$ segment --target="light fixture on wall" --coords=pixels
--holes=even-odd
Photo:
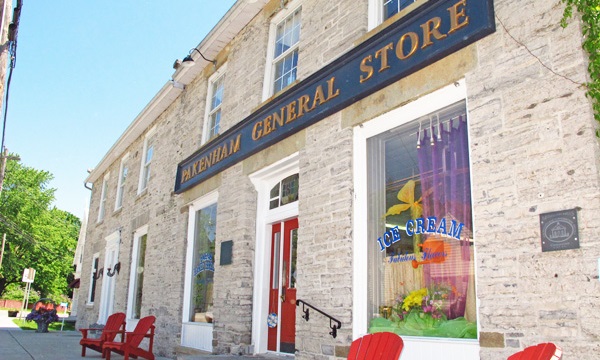
[[[112,277],[117,273],[119,273],[120,269],[120,262],[117,262],[112,269],[112,272],[110,266],[107,270],[107,275],[108,277]]]
[[[197,51],[203,59],[209,62],[213,63],[213,64],[216,69],[217,64],[216,60],[211,60],[205,57],[197,48],[194,48],[190,50],[188,55],[183,59],[181,65],[185,67],[189,67],[193,66],[195,62],[194,61],[191,55],[193,51]]]
[[[100,268],[100,269],[96,271],[96,272],[93,276],[94,279],[97,280],[101,277],[103,276],[104,268]]]

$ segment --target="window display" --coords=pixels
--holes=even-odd
[[[475,301],[470,178],[466,109],[463,101],[368,139],[367,144],[368,223],[369,245],[369,332],[389,331],[404,335],[463,338],[477,338]]]

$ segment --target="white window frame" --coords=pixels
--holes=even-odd
[[[126,167],[129,176],[129,166],[125,166],[130,157],[130,153],[128,153],[122,157],[120,164],[118,179],[117,189],[115,203],[115,211],[116,211],[122,208],[124,195],[124,187],[125,185],[123,179],[123,173]]]
[[[354,128],[354,179],[355,199],[353,207],[353,227],[354,231],[353,244],[353,315],[354,319],[353,334],[353,339],[357,339],[368,332],[368,293],[360,289],[368,289],[368,260],[366,255],[368,251],[368,233],[366,220],[368,216],[368,204],[367,182],[366,176],[367,170],[367,140],[372,137],[440,109],[460,101],[466,101],[466,87],[464,79],[459,81],[393,110]]]
[[[147,189],[149,183],[150,177],[150,166],[155,156],[155,143],[151,143],[153,147],[153,153],[152,157],[149,162],[146,162],[146,158],[148,150],[148,145],[151,140],[155,141],[157,140],[153,138],[156,131],[156,127],[152,127],[147,133],[144,138],[144,141],[142,155],[140,163],[140,174],[138,188],[138,196]]]
[[[136,286],[136,276],[137,268],[139,260],[139,254],[140,240],[144,235],[148,236],[148,225],[144,225],[135,231],[133,237],[133,243],[131,264],[129,284],[128,298],[127,307],[127,319],[134,319],[134,310],[133,306],[135,294]]]
[[[277,31],[277,25],[291,15],[302,6],[302,0],[291,0],[286,6],[286,8],[281,10],[271,21],[269,31],[269,39],[267,49],[267,60],[265,68],[265,73],[263,89],[263,101],[274,95],[274,85],[275,63],[274,54]],[[300,40],[296,44],[279,57],[284,56],[299,48]],[[302,37],[302,31],[299,36]]]
[[[189,205],[188,216],[188,228],[187,241],[186,260],[185,271],[184,294],[184,305],[182,313],[182,323],[190,323],[189,319],[191,315],[190,310],[191,297],[192,277],[193,279],[192,272],[195,240],[196,212],[214,204],[218,204],[218,191],[213,191],[195,200]]]
[[[214,94],[214,85],[220,80],[224,79],[227,64],[223,64],[214,74],[212,74],[208,81],[207,97],[206,101],[204,122],[203,126],[202,133],[201,145],[207,142],[212,138],[219,134],[218,133],[211,137],[210,130],[211,125],[210,123],[211,115],[213,115],[216,111],[221,110],[221,120],[223,115],[222,110],[222,102],[216,107],[212,109],[212,98]],[[224,84],[223,86],[224,90],[225,88]]]
[[[88,294],[86,304],[88,305],[92,305],[95,303],[91,299],[94,282],[94,276],[99,269],[99,265],[100,265],[99,261],[100,253],[98,252],[93,254],[92,258],[90,276],[90,285],[88,290]],[[95,268],[95,263],[97,259],[98,261],[98,267]],[[98,294],[95,292],[94,297],[94,301]],[[99,279],[99,277],[96,281],[96,289],[97,287],[97,283]]]
[[[102,222],[105,216],[106,209],[106,205],[108,189],[108,181],[110,177],[110,172],[109,172],[107,173],[106,173],[103,179],[102,184],[100,197],[100,201],[99,205],[97,222],[99,223]]]

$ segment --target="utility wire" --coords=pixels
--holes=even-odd
[[[13,15],[13,22],[9,25],[8,38],[8,51],[10,59],[9,73],[6,85],[5,96],[3,110],[3,125],[0,152],[3,151],[5,144],[6,127],[8,108],[9,93],[13,70],[16,64],[17,37],[20,17],[22,6],[22,0],[17,0],[17,5],[14,10]]]
[[[32,235],[25,231],[20,228],[19,226],[9,219],[0,214],[0,222],[7,226],[11,230],[17,235],[21,236],[24,240],[34,246],[38,247],[45,252],[47,252],[49,255],[57,260],[61,260],[65,257],[58,253],[54,250],[47,247],[37,240]]]

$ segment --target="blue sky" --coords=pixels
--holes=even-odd
[[[56,189],[56,207],[82,217],[91,193],[83,185],[88,168],[94,168],[127,127],[175,72],[172,66],[176,59],[181,59],[202,40],[233,4],[235,0],[142,0],[112,1],[86,0],[70,1],[24,0],[18,35],[17,58],[10,89],[5,145],[11,153],[19,154],[24,165],[51,172],[55,177],[50,186]]]

